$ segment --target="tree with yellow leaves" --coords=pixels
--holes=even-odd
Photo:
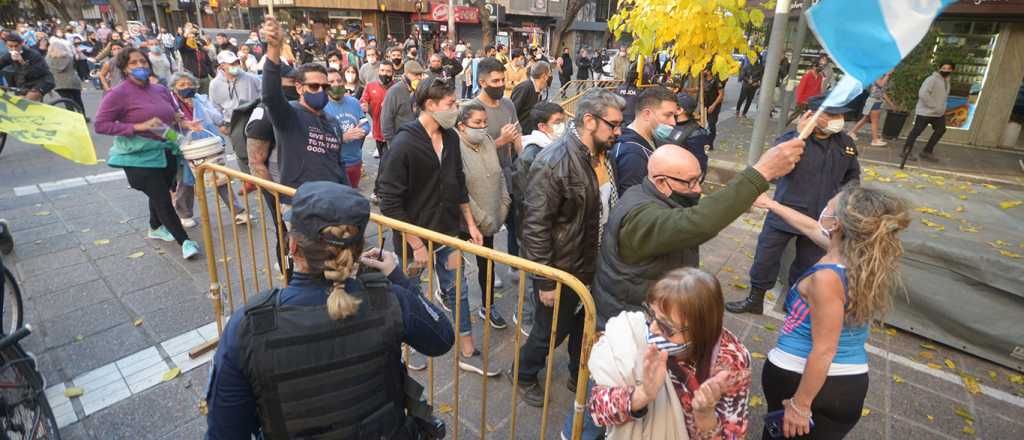
[[[609,20],[609,26],[618,39],[624,34],[632,35],[633,42],[630,48],[630,56],[653,55],[663,50],[667,51],[672,61],[672,73],[682,75],[689,74],[695,76],[711,62],[711,71],[720,78],[726,78],[738,73],[740,65],[731,55],[735,53],[745,54],[753,62],[758,56],[749,45],[743,31],[745,25],[762,26],[765,17],[764,12],[758,7],[747,7],[746,0],[624,0],[619,3],[619,12]]]

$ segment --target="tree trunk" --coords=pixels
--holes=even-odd
[[[481,47],[477,48],[480,49],[488,45],[494,45],[495,39],[493,23],[489,19],[489,14],[485,6],[484,0],[473,0],[470,4],[478,9],[481,22],[482,34],[483,34]]]
[[[49,6],[53,10],[57,12],[62,20],[66,22],[73,19],[65,2],[52,0],[41,0],[44,4]],[[80,8],[79,9],[79,15],[81,15]]]
[[[552,31],[551,53],[556,55],[561,54],[563,41],[568,33],[571,26],[575,20],[577,15],[587,1],[585,0],[567,0],[565,15],[557,21],[553,33]]]
[[[125,25],[127,24],[128,18],[127,11],[122,1],[123,0],[109,0],[109,4],[114,11],[116,19],[116,24]]]

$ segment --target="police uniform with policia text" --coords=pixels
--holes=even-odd
[[[417,282],[410,280],[397,268],[386,275],[363,265],[358,274],[345,280],[345,291],[361,301],[355,313],[339,320],[332,320],[325,305],[333,284],[318,274],[295,272],[285,288],[262,293],[234,312],[226,325],[212,366],[208,395],[208,440],[263,438],[267,440],[288,439],[426,439],[443,437],[444,425],[432,417],[430,407],[421,399],[422,387],[409,377],[401,360],[402,342],[428,356],[441,356],[454,346],[454,329],[444,313],[422,297]],[[358,237],[364,235],[370,212],[370,202],[350,187],[331,182],[306,182],[296,191],[289,217],[294,233],[339,246],[352,246],[352,238],[341,244],[320,235],[320,231],[331,225],[353,225],[360,229]]]

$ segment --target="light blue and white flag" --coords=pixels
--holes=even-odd
[[[958,0],[822,0],[808,10],[808,24],[824,49],[845,74],[832,90],[823,106],[833,107],[842,106],[854,99],[869,85],[899,64],[917,45],[928,31],[933,21],[944,8]]]

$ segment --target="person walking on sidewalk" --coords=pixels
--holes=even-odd
[[[887,144],[882,138],[880,134],[881,129],[879,124],[883,103],[890,108],[896,107],[887,94],[889,74],[887,74],[877,80],[871,85],[868,99],[866,100],[863,111],[863,116],[848,133],[854,141],[858,140],[857,132],[870,120],[871,124],[871,141],[870,145],[876,147],[885,147]]]
[[[909,226],[910,218],[905,202],[883,191],[853,186],[832,197],[817,219],[763,196],[756,201],[757,206],[767,209],[827,252],[791,285],[785,299],[786,318],[780,329],[777,344],[768,354],[761,375],[768,413],[784,410],[784,433],[785,437],[840,439],[851,431],[859,420],[869,384],[869,358],[865,348],[872,322],[881,322],[891,305],[891,294],[900,284],[899,263],[903,250],[899,234]],[[762,438],[771,438],[767,427]]]
[[[736,105],[736,118],[742,117],[746,118],[750,107],[760,86],[764,71],[762,60],[758,59],[757,62],[748,64],[742,68],[739,78],[741,85],[741,93]]]
[[[840,107],[826,107],[821,116],[817,118],[813,134],[807,138],[804,153],[800,161],[792,171],[778,181],[774,196],[775,200],[808,216],[815,216],[823,210],[830,199],[848,183],[860,181],[860,167],[854,142],[844,131],[844,114],[850,110]],[[726,309],[733,313],[763,314],[764,293],[774,287],[780,269],[782,254],[790,241],[796,239],[796,256],[790,267],[787,285],[793,285],[806,270],[823,256],[824,250],[771,211],[765,218],[763,228],[758,237],[754,260],[749,271],[750,291],[746,298],[726,304]],[[810,110],[816,110],[826,100],[823,94],[808,101]],[[778,138],[779,143],[797,137],[797,130],[790,130]],[[808,122],[805,118],[797,127],[801,128]]]
[[[105,95],[96,114],[94,127],[97,134],[116,136],[107,161],[108,166],[120,168],[124,171],[130,187],[144,193],[148,197],[150,230],[146,237],[181,244],[183,258],[189,259],[199,254],[198,244],[190,239],[175,211],[171,198],[181,153],[178,145],[172,142],[169,127],[178,123],[192,130],[201,130],[200,123],[182,121],[176,110],[171,94],[164,86],[150,83],[151,69],[148,59],[137,48],[127,48],[118,53],[113,66],[127,79]]]
[[[951,62],[942,62],[939,70],[925,79],[919,90],[917,103],[915,109],[916,116],[914,125],[907,138],[904,148],[903,154],[910,162],[918,159],[912,154],[917,138],[929,124],[932,128],[933,132],[920,155],[921,159],[933,162],[939,161],[933,154],[935,146],[946,131],[945,114],[950,88],[950,75],[955,71],[955,64]]]

